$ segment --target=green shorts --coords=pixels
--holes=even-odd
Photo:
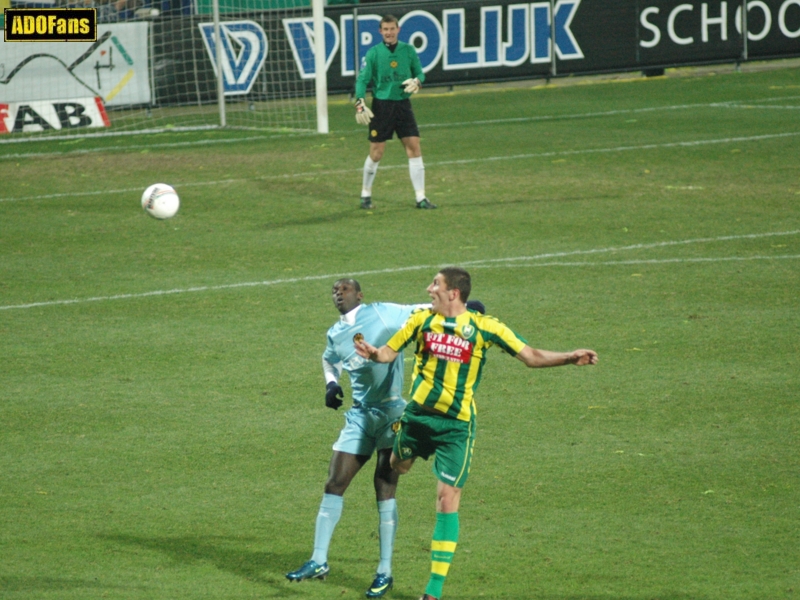
[[[410,400],[400,420],[400,427],[395,438],[393,451],[402,461],[416,456],[427,460],[431,455],[435,455],[433,470],[436,477],[444,483],[459,488],[463,487],[469,474],[475,438],[476,423],[474,418],[468,422],[424,412],[418,403]]]

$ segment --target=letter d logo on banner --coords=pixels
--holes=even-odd
[[[265,61],[268,50],[268,40],[266,34],[260,25],[253,21],[245,20],[220,23],[220,32],[222,40],[222,70],[225,95],[247,94],[252,87]],[[220,74],[216,59],[217,55],[213,23],[198,23],[205,46],[214,68],[215,74]]]

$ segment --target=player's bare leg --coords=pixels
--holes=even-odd
[[[416,456],[408,459],[402,460],[392,451],[390,462],[391,468],[399,474],[405,474],[409,472],[414,463]]]
[[[421,148],[420,137],[416,136],[411,136],[407,137],[401,138],[401,142],[403,143],[407,156],[409,159],[421,157]]]
[[[325,484],[325,493],[339,496],[343,496],[355,476],[360,470],[369,460],[371,456],[365,455],[356,455],[338,451],[334,451],[330,461],[328,478]]]
[[[389,448],[377,451],[377,459],[374,477],[374,483],[377,502],[394,499],[400,474],[393,470],[391,464],[391,456],[392,452]]]
[[[437,490],[436,511],[442,513],[456,513],[459,509],[461,493],[461,488],[454,487],[441,481],[437,481]]]
[[[375,163],[380,162],[385,152],[386,142],[370,142],[369,156]]]

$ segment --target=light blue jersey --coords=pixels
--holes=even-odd
[[[394,333],[400,329],[411,314],[420,305],[402,305],[391,303],[372,303],[360,305],[345,315],[328,330],[326,350],[323,355],[323,361],[333,366],[340,365],[348,374],[350,378],[354,406],[374,407],[402,401],[403,371],[403,357],[401,353],[392,363],[378,363],[364,359],[355,352],[353,337],[360,332],[366,340],[377,347],[384,345]]]

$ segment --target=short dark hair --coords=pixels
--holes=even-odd
[[[443,277],[448,289],[458,289],[460,293],[460,298],[465,304],[471,291],[471,278],[468,272],[464,269],[459,267],[452,266],[443,268],[439,272]]]
[[[334,282],[334,287],[340,283],[348,283],[353,286],[353,287],[357,292],[361,292],[361,287],[358,281],[352,278],[343,278]]]
[[[399,22],[397,17],[391,14],[388,14],[383,16],[380,22],[379,27],[384,23],[394,23],[399,25]]]

